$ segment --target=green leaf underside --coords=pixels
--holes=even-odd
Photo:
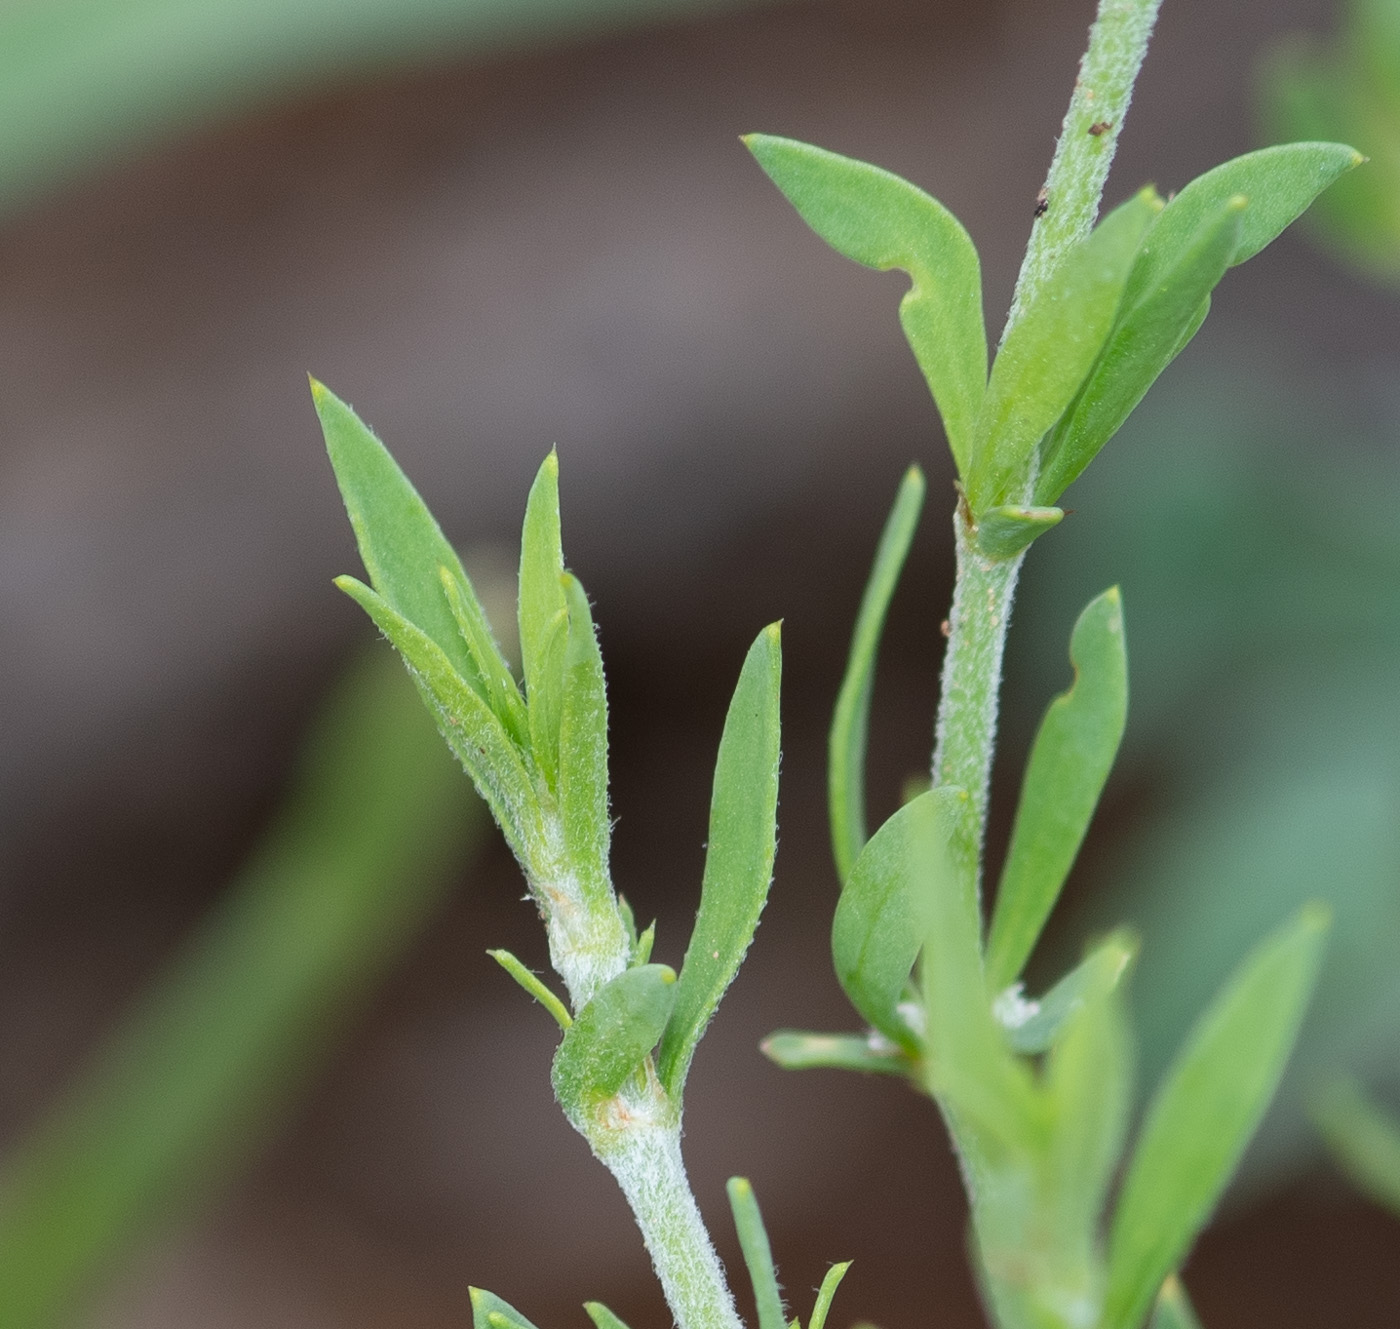
[[[808,1329],[823,1329],[835,1294],[840,1284],[852,1263],[848,1261],[832,1265],[828,1270],[820,1286],[811,1317],[808,1324]]]
[[[911,972],[923,941],[910,892],[911,838],[928,815],[938,819],[944,838],[952,834],[951,824],[968,800],[963,790],[946,786],[920,795],[893,814],[876,832],[857,859],[838,902],[833,922],[832,949],[836,976],[861,1017],[892,1042],[914,1053],[919,1049],[919,1038],[898,1008],[905,997]]]
[[[677,986],[675,1011],[658,1051],[657,1068],[664,1089],[679,1102],[694,1050],[747,952],[768,894],[775,854],[780,732],[781,637],[779,625],[772,624],[760,633],[747,654],[726,718],[716,763],[700,906]]]
[[[736,1177],[729,1180],[727,1189],[737,1233],[754,1294],[759,1329],[787,1329],[781,1297],[769,1241],[752,1187],[747,1179]]]
[[[1035,301],[1011,329],[997,355],[977,425],[974,455],[967,488],[974,516],[997,506],[1024,501],[1035,449],[1075,397],[1098,356],[1111,329],[1139,245],[1161,202],[1147,189],[1109,213],[1087,239],[1070,251]]]
[[[1120,591],[1115,586],[1094,599],[1081,614],[1071,635],[1070,658],[1076,674],[1072,687],[1052,702],[1038,731],[1027,768],[1006,861],[1000,880],[988,941],[988,982],[996,992],[1017,978],[1030,955],[1075,860],[1117,752],[1127,717],[1127,665]]]
[[[1109,1242],[1109,1282],[1103,1321],[1104,1329],[1137,1329],[1168,1273],[1179,1267],[1193,1239],[1208,1218],[1276,1088],[1316,980],[1328,923],[1326,907],[1311,903],[1251,952],[1194,1026],[1151,1103],[1122,1187]]]
[[[469,1291],[473,1315],[473,1329],[536,1329],[532,1323],[502,1299],[482,1289],[471,1287]]]
[[[1238,245],[1249,206],[1237,195],[1203,218],[1201,226],[1172,262],[1161,265],[1151,284],[1140,288],[1132,305],[1122,313],[1087,383],[1045,444],[1035,492],[1037,501],[1052,502],[1073,482],[1127,418],[1151,386],[1200,327],[1210,294],[1225,272]]]
[[[856,621],[849,658],[835,708],[828,745],[828,799],[833,849],[840,881],[844,884],[866,841],[865,764],[869,716],[876,661],[886,615],[915,531],[927,487],[921,469],[912,466],[904,477],[884,527]]]
[[[997,1150],[1023,1148],[1034,1117],[1034,1086],[1027,1068],[1011,1054],[986,997],[975,886],[956,870],[950,844],[958,830],[949,824],[962,808],[955,796],[964,792],[945,785],[909,803],[903,811],[909,814],[903,839],[910,903],[923,946],[921,978],[925,1011],[924,1070],[928,1090],[951,1110],[965,1157],[972,1143],[962,1128],[970,1127],[977,1138],[975,1153],[984,1160]]]
[[[1125,931],[1119,931],[1097,945],[1087,957],[1046,992],[1035,1005],[1035,1012],[1022,1022],[1007,1028],[1007,1039],[1014,1050],[1025,1055],[1039,1055],[1050,1049],[1068,1023],[1087,1005],[1097,1001],[1116,987],[1136,954],[1136,940]]]
[[[948,210],[918,188],[885,170],[789,139],[751,133],[743,142],[808,225],[842,255],[876,270],[903,269],[914,282],[899,306],[902,326],[940,412],[959,471],[965,475],[971,460],[973,431],[986,383],[987,357],[979,258],[968,233]]]
[[[524,966],[522,962],[509,951],[502,949],[488,949],[487,953],[514,979],[521,988],[542,1005],[555,1019],[561,1028],[567,1030],[572,1023],[572,1018],[563,1003],[545,985],[537,975]]]
[[[1357,1082],[1346,1080],[1331,1085],[1313,1106],[1313,1116],[1335,1160],[1342,1170],[1361,1191],[1400,1217],[1400,1123],[1367,1096]]]
[[[551,1075],[558,1100],[571,1117],[616,1096],[659,1040],[677,1000],[675,972],[665,965],[647,965],[628,969],[604,985],[578,1013],[556,1052]]]
[[[457,674],[446,654],[426,634],[402,617],[370,588],[350,577],[339,577],[335,584],[363,608],[402,656],[447,743],[487,803],[517,857],[528,862],[533,848],[544,840],[539,810],[531,781],[518,752],[501,723],[483,699]]]
[[[608,765],[607,706],[602,662],[586,594],[577,579],[566,573],[563,579],[568,608],[568,632],[563,675],[558,747],[558,802],[569,859],[579,875],[585,893],[600,907],[611,906],[612,896],[609,872],[610,822],[608,808]]]
[[[332,465],[365,568],[376,591],[393,610],[414,625],[438,646],[459,676],[480,696],[490,697],[487,676],[468,645],[441,587],[438,569],[445,567],[462,591],[465,609],[485,622],[458,557],[424,503],[393,457],[350,407],[319,382],[311,380],[311,390]]]
[[[557,455],[552,451],[541,465],[529,495],[523,527],[519,581],[518,618],[522,664],[528,702],[530,734],[536,759],[552,787],[554,783],[565,658],[568,644],[568,607],[562,580],[564,572],[560,525]]]
[[[761,1051],[779,1066],[789,1070],[812,1069],[835,1069],[907,1076],[914,1067],[911,1059],[893,1049],[882,1050],[872,1045],[868,1036],[857,1034],[828,1034],[779,1029],[761,1043]]]
[[[585,1302],[584,1309],[592,1321],[596,1329],[628,1329],[625,1323],[606,1306],[598,1302]]]
[[[1164,1283],[1158,1297],[1149,1329],[1203,1329],[1178,1275],[1170,1275]]]

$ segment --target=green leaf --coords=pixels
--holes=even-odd
[[[965,792],[946,786],[919,796],[894,813],[876,832],[858,858],[838,902],[833,922],[832,949],[836,976],[857,1011],[875,1029],[896,1044],[911,1052],[919,1050],[920,1038],[899,1008],[906,994],[910,973],[924,941],[910,895],[911,837],[930,809],[941,820],[944,836],[951,834],[949,824],[968,800]]]
[[[448,566],[439,566],[439,577],[452,614],[487,687],[488,700],[517,743],[524,747],[529,733],[524,701],[514,678],[497,644],[471,584],[459,582],[456,573]]]
[[[493,1294],[472,1286],[469,1290],[473,1314],[473,1329],[536,1329],[532,1323],[507,1303]]]
[[[555,772],[564,665],[568,641],[568,607],[562,579],[564,571],[561,543],[557,454],[551,451],[540,467],[529,494],[522,534],[518,608],[518,620],[522,661],[529,711],[530,734],[536,758],[552,786]]]
[[[1166,1279],[1159,1293],[1149,1329],[1203,1329],[1178,1275],[1173,1274]]]
[[[313,378],[310,386],[328,451],[362,559],[373,586],[386,604],[435,643],[461,678],[484,699],[491,696],[486,674],[464,635],[443,590],[438,569],[445,567],[462,594],[463,609],[484,623],[484,618],[459,559],[424,503],[390,453],[344,402]]]
[[[1000,879],[988,942],[988,982],[998,992],[1020,974],[1061,891],[1087,830],[1124,732],[1127,701],[1127,667],[1120,593],[1115,586],[1097,597],[1082,612],[1071,635],[1070,658],[1076,674],[1072,687],[1052,702],[1040,726],[1029,760],[1006,862]]]
[[[751,133],[743,141],[809,226],[837,251],[859,263],[881,271],[901,268],[914,282],[899,306],[902,326],[940,412],[959,471],[966,476],[970,462],[973,433],[987,378],[987,350],[978,255],[968,233],[948,210],[918,188],[885,170],[789,139]]]
[[[608,1308],[600,1302],[584,1302],[584,1309],[592,1321],[596,1329],[628,1329],[625,1323]]]
[[[1237,247],[1249,209],[1243,196],[1233,196],[1204,218],[1194,236],[1172,261],[1157,268],[1157,278],[1138,292],[1135,302],[1120,317],[1087,383],[1042,449],[1042,466],[1035,490],[1037,501],[1053,502],[1084,469],[1126,419],[1155,380],[1187,344],[1203,318],[1210,294],[1225,272]]]
[[[616,1095],[658,1042],[676,1003],[676,975],[668,966],[651,964],[627,969],[604,985],[579,1011],[555,1054],[551,1079],[559,1102],[574,1123]]]
[[[1115,988],[1135,957],[1138,947],[1135,937],[1121,929],[1096,946],[1086,958],[1053,986],[1038,1001],[1028,1002],[1019,996],[1019,983],[997,995],[992,1007],[1000,1018],[1012,1049],[1024,1055],[1039,1055],[1050,1049],[1068,1023],[1088,1004],[1099,1000]]]
[[[913,1068],[912,1060],[887,1043],[882,1046],[873,1043],[869,1036],[856,1034],[825,1034],[779,1029],[760,1043],[760,1050],[776,1064],[790,1070],[826,1068],[907,1076]]]
[[[824,1329],[825,1322],[837,1289],[852,1264],[848,1261],[832,1265],[828,1270],[820,1286],[812,1314],[808,1324],[808,1329]]]
[[[569,617],[559,730],[558,802],[569,861],[580,877],[584,893],[600,905],[612,906],[612,891],[609,873],[610,823],[608,809],[608,764],[607,709],[602,662],[586,595],[576,578],[563,574]]]
[[[363,608],[402,656],[442,734],[487,803],[516,856],[529,864],[543,843],[543,829],[533,785],[513,742],[488,704],[456,672],[446,654],[426,634],[395,611],[384,599],[352,577],[340,577],[334,583]]]
[[[780,729],[781,637],[778,623],[764,629],[750,648],[727,714],[716,763],[701,902],[678,984],[675,1014],[667,1029],[656,1061],[662,1084],[672,1097],[679,1100],[696,1046],[746,954],[768,894],[775,854]]]
[[[754,1292],[759,1329],[788,1329],[769,1241],[751,1185],[747,1179],[736,1176],[727,1182],[727,1191],[741,1248]]]
[[[1243,262],[1267,246],[1333,182],[1365,159],[1355,149],[1339,143],[1289,143],[1254,151],[1217,166],[1186,185],[1163,210],[1146,238],[1129,282],[1130,300],[1155,286],[1194,242],[1203,225],[1218,214],[1231,198],[1242,195],[1248,199],[1237,244],[1229,262],[1233,266]]]
[[[1253,950],[1195,1025],[1152,1101],[1122,1189],[1110,1237],[1109,1282],[1103,1323],[1106,1329],[1137,1329],[1168,1273],[1179,1267],[1199,1229],[1204,1225],[1274,1093],[1316,980],[1329,918],[1324,905],[1310,904]]]
[[[1145,190],[1108,214],[1084,241],[1070,250],[1039,295],[1008,333],[996,357],[977,424],[975,452],[966,490],[975,517],[1004,504],[1022,502],[1039,442],[1074,399],[1093,366],[1113,326],[1125,284],[1143,236],[1161,205],[1152,190]]]
[[[1058,524],[1066,514],[1058,507],[1004,505],[982,514],[977,523],[977,544],[980,550],[994,558],[1009,558],[1019,553],[1037,538]]]
[[[547,1009],[562,1029],[567,1030],[573,1021],[566,1007],[552,991],[511,952],[503,949],[488,949],[487,953],[532,997]]]
[[[1312,1115],[1339,1167],[1362,1192],[1400,1217],[1400,1123],[1366,1095],[1359,1084],[1351,1080],[1341,1080],[1330,1085],[1313,1104]]]
[[[927,486],[921,471],[916,465],[906,472],[881,536],[874,563],[858,612],[849,658],[836,705],[828,745],[828,801],[833,849],[839,878],[844,885],[866,841],[865,768],[869,714],[876,660],[884,623],[918,520]]]

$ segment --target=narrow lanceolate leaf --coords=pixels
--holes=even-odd
[[[868,1035],[812,1033],[792,1030],[779,1030],[768,1036],[760,1045],[760,1050],[776,1064],[786,1069],[835,1069],[905,1076],[913,1069],[913,1061],[885,1040],[872,1040]]]
[[[1118,588],[1112,588],[1093,600],[1081,614],[1071,636],[1070,657],[1076,674],[1073,686],[1051,703],[1032,747],[1005,866],[1000,879],[988,944],[988,983],[998,992],[1019,975],[1034,946],[1075,860],[1117,751],[1126,720],[1127,670],[1121,600]]]
[[[1172,262],[1157,269],[1157,276],[1137,293],[1136,301],[1121,315],[1087,383],[1043,447],[1041,469],[1035,490],[1037,501],[1053,502],[1077,477],[1131,413],[1153,382],[1187,343],[1200,324],[1210,294],[1226,270],[1236,250],[1249,207],[1243,196],[1235,196],[1204,217],[1197,233]]]
[[[1039,295],[1011,329],[997,355],[977,425],[975,453],[967,488],[974,515],[1005,504],[1023,501],[1037,446],[1077,395],[1111,331],[1129,273],[1142,238],[1162,203],[1147,189],[1107,215],[1086,240],[1071,250]]]
[[[1099,1000],[1115,989],[1135,957],[1138,947],[1137,939],[1126,930],[1119,930],[1097,945],[1085,959],[1056,983],[1037,1001],[1027,1001],[1019,995],[1020,983],[998,995],[992,1009],[1000,1018],[1012,1049],[1026,1055],[1038,1055],[1050,1050],[1064,1029],[1086,1005]]]
[[[947,824],[967,797],[961,790],[945,787],[921,795],[897,811],[876,831],[857,860],[840,897],[833,920],[832,949],[836,975],[851,1002],[866,1021],[888,1039],[912,1053],[919,1050],[921,1039],[901,1009],[913,966],[924,941],[910,893],[911,838],[931,807],[947,835]]]
[[[608,804],[607,710],[602,663],[586,594],[574,576],[564,574],[569,618],[559,731],[558,800],[569,860],[580,876],[584,893],[600,907],[611,907],[612,894],[608,866],[610,835]]]
[[[386,448],[346,404],[313,378],[311,390],[333,468],[362,559],[374,589],[395,612],[414,625],[438,646],[459,676],[482,697],[490,696],[480,665],[463,636],[439,580],[439,568],[447,568],[478,616],[481,612],[459,560],[424,503]]]
[[[959,471],[966,476],[970,464],[973,429],[986,383],[987,357],[979,262],[976,249],[964,228],[946,208],[913,185],[882,169],[789,139],[753,134],[743,139],[761,166],[813,230],[841,254],[876,270],[900,269],[910,274],[913,284],[899,307],[903,329],[937,404]]]
[[[696,1045],[745,956],[767,897],[776,849],[776,823],[780,729],[781,638],[779,624],[764,628],[748,652],[729,710],[720,743],[713,786],[706,857],[700,906],[677,987],[676,1008],[658,1053],[657,1067],[663,1085],[673,1098],[679,1099]]]
[[[473,1287],[469,1289],[473,1315],[473,1329],[536,1329],[532,1323],[502,1299],[484,1290]]]
[[[1197,1023],[1153,1099],[1121,1191],[1110,1237],[1108,1290],[1103,1321],[1104,1329],[1137,1329],[1168,1273],[1179,1267],[1195,1237],[1208,1218],[1273,1095],[1315,983],[1328,924],[1326,907],[1312,903],[1249,954]]]
[[[576,1124],[588,1111],[616,1095],[659,1040],[676,1001],[675,972],[665,965],[646,965],[626,970],[606,984],[578,1013],[560,1045],[553,1062],[552,1077],[555,1092],[566,1113]]]
[[[1367,1195],[1400,1216],[1400,1123],[1367,1096],[1357,1083],[1346,1079],[1330,1086],[1314,1104],[1312,1114],[1336,1162],[1355,1185]]]
[[[836,1291],[852,1263],[848,1261],[832,1265],[828,1270],[820,1286],[812,1314],[807,1329],[823,1329]]]
[[[1242,219],[1240,234],[1229,264],[1236,265],[1257,254],[1305,211],[1315,198],[1335,180],[1364,161],[1363,156],[1350,146],[1333,143],[1293,143],[1266,148],[1237,157],[1201,175],[1180,190],[1159,217],[1147,237],[1129,283],[1129,299],[1154,285],[1164,271],[1172,267],[1198,234],[1203,224],[1236,195],[1250,200]]]
[[[524,701],[509,667],[499,649],[470,581],[459,581],[456,571],[444,565],[439,567],[439,577],[451,612],[486,685],[488,699],[493,709],[519,744],[524,745],[528,732]]]
[[[353,578],[341,577],[334,583],[360,605],[400,653],[446,741],[486,801],[516,856],[527,865],[544,841],[539,809],[530,778],[510,737],[485,700],[462,679],[443,650],[421,630],[397,612],[375,592]]]
[[[1179,1276],[1172,1274],[1164,1283],[1158,1297],[1149,1329],[1203,1329]]]
[[[598,1302],[585,1302],[584,1309],[592,1321],[596,1329],[629,1329],[619,1317],[603,1304]]]
[[[532,997],[547,1009],[562,1029],[566,1030],[572,1025],[572,1018],[564,1004],[542,981],[509,951],[502,949],[490,949],[486,952]]]
[[[522,664],[530,715],[530,730],[538,761],[553,776],[568,626],[568,612],[562,577],[564,572],[560,527],[557,454],[551,452],[539,469],[529,495],[523,527],[519,581],[518,618]]]
[[[752,1186],[746,1178],[734,1177],[726,1184],[736,1229],[754,1293],[759,1329],[787,1329],[771,1248]]]
[[[849,658],[834,712],[828,747],[828,804],[834,855],[840,880],[844,884],[866,841],[865,767],[869,714],[876,660],[885,618],[916,528],[926,488],[922,471],[915,465],[906,473],[883,531],[858,614]]]

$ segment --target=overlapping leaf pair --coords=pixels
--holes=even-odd
[[[1151,384],[1193,337],[1209,310],[1210,294],[1227,270],[1260,252],[1334,180],[1363,160],[1352,148],[1330,143],[1295,143],[1252,152],[1203,174],[1167,202],[1149,187],[1108,214],[1056,269],[1047,284],[1008,327],[989,373],[978,253],[964,228],[942,204],[892,173],[793,140],[752,134],[744,142],[812,229],[846,257],[878,270],[905,270],[914,283],[899,306],[902,326],[940,412],[984,554],[1011,558],[1064,516],[1055,502],[1126,419]]]

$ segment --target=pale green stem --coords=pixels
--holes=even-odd
[[[1087,235],[1095,222],[1104,187],[1161,0],[1101,0],[1042,195],[1044,210],[1034,223],[1006,327],[1009,331],[1071,247]]]

